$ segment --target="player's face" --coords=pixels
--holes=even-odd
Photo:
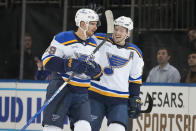
[[[167,64],[170,58],[170,56],[168,54],[167,50],[163,49],[162,49],[158,51],[157,54],[157,60],[158,64],[163,65],[163,64]]]
[[[196,66],[196,53],[194,54],[190,54],[188,57],[188,64],[190,67],[195,66]]]
[[[114,42],[118,44],[119,43],[124,42],[128,34],[126,33],[128,33],[126,28],[125,28],[121,26],[115,26],[114,29],[113,38]]]
[[[89,35],[89,37],[93,35],[97,29],[97,22],[96,21],[92,22],[93,21],[89,22],[89,24],[87,32],[86,33],[88,37]]]

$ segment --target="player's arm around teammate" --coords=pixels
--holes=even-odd
[[[70,128],[75,131],[91,131],[90,121],[91,121],[90,111],[90,107],[88,99],[88,88],[90,85],[90,79],[98,79],[102,76],[102,71],[100,65],[94,62],[90,66],[86,61],[85,63],[85,58],[92,53],[96,46],[96,42],[91,37],[97,29],[97,25],[99,21],[99,18],[96,12],[90,9],[79,9],[76,14],[75,17],[76,26],[78,26],[78,30],[76,32],[72,31],[61,32],[55,36],[50,45],[43,55],[42,60],[44,67],[48,70],[52,72],[51,79],[47,88],[46,100],[48,100],[54,93],[73,72],[76,74],[63,90],[60,92],[46,108],[44,111],[44,118],[42,123],[43,127],[43,131],[62,131],[65,120],[67,114],[71,122]],[[71,91],[65,96],[66,87]]]
[[[114,21],[114,26],[115,24],[113,36],[100,48],[99,53],[100,57],[95,57],[95,61],[99,63],[103,68],[104,72],[102,77],[101,77],[100,81],[91,81],[91,86],[89,89],[89,94],[91,109],[92,116],[93,120],[91,123],[92,127],[92,131],[99,131],[104,117],[106,117],[108,126],[107,131],[125,131],[127,127],[129,117],[136,118],[140,115],[141,105],[139,94],[140,92],[140,87],[142,83],[142,74],[144,62],[143,63],[142,53],[140,49],[135,45],[131,43],[125,42],[126,39],[130,37],[133,27],[133,23],[131,19],[132,18],[121,16]],[[106,34],[100,33],[99,34],[95,34],[97,43],[100,43]]]

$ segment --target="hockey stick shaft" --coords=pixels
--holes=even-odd
[[[152,97],[148,94],[147,94],[149,102],[148,107],[146,110],[141,110],[140,113],[150,113],[152,111],[153,105],[153,101]]]
[[[55,91],[55,92],[50,99],[46,101],[39,111],[32,117],[29,119],[29,120],[24,126],[21,130],[22,131],[24,131],[32,122],[41,112],[45,109],[48,105],[57,95],[58,93],[59,95],[59,93],[63,88],[63,87],[67,85],[67,84],[70,80],[69,79],[61,85],[58,89],[58,90]],[[70,79],[73,78],[73,76],[71,77],[72,76],[69,77]]]
[[[29,120],[24,126],[21,130],[22,131],[24,131],[32,122],[43,110],[47,107],[50,103],[61,91],[69,82],[75,75],[75,73],[72,73],[69,77],[55,92],[50,99],[47,100],[41,108],[34,116],[29,119]],[[92,53],[92,54],[88,56],[87,60],[89,60],[99,49],[107,40],[112,34],[113,32],[114,27],[113,20],[113,15],[111,10],[107,10],[105,13],[107,22],[107,34],[104,39],[95,49]],[[67,89],[64,94],[65,94],[65,96],[69,93],[69,89],[67,87]]]

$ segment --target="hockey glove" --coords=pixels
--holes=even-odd
[[[135,119],[135,118],[139,117],[141,109],[141,98],[138,96],[134,96],[129,98],[128,108],[128,112],[129,118]]]
[[[87,68],[85,73],[86,75],[91,77],[91,79],[95,80],[99,80],[102,75],[103,75],[103,71],[100,65],[93,61],[89,61],[88,64]]]
[[[72,58],[68,59],[65,61],[65,65],[66,73],[68,71],[72,71],[77,74],[80,74],[85,72],[87,68],[88,64],[84,61]]]

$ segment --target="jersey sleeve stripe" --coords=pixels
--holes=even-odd
[[[135,48],[133,47],[126,47],[129,49],[135,50],[140,57],[142,57],[141,53]]]
[[[43,66],[45,66],[48,62],[49,61],[50,61],[53,56],[54,58],[54,55],[49,55],[45,57],[42,59]]]
[[[104,37],[99,36],[95,36],[97,37],[95,38],[104,39]]]
[[[136,80],[134,81],[129,81],[129,83],[142,84],[142,80]]]
[[[108,92],[101,90],[97,88],[95,88],[91,86],[92,87],[88,88],[88,90],[101,94],[106,96],[115,97],[123,98],[127,98],[130,96],[128,95],[122,94],[118,94],[110,92]]]
[[[91,82],[91,86],[104,91],[111,92],[119,94],[128,94],[128,92],[124,92],[120,91],[112,90],[105,87],[97,84],[93,82]]]
[[[99,89],[95,88],[91,86],[92,87],[88,88],[88,90],[101,94],[106,96],[115,97],[124,98],[128,98],[129,96],[130,95],[121,94],[117,94],[110,92],[106,92]]]
[[[96,36],[96,38],[103,40],[104,40],[104,37],[100,36]],[[109,39],[106,40],[110,42],[113,43],[113,41]]]
[[[137,80],[142,79],[142,76],[139,77],[134,79],[135,78],[129,77],[129,80]]]
[[[135,78],[129,77],[129,83],[142,84],[142,76],[139,77],[134,79]]]
[[[69,40],[71,41],[67,41],[63,43],[61,44],[64,45],[65,45],[73,43],[78,42],[78,40]]]
[[[72,79],[72,80],[83,83],[87,83],[90,82],[90,79],[80,79],[75,77],[73,78]],[[62,77],[69,78],[70,76],[70,75],[62,73],[60,73],[58,74]]]
[[[90,87],[90,79],[82,80],[84,79],[79,79],[74,77],[74,78],[71,79],[73,80],[70,80],[69,84],[75,86],[86,87]],[[60,73],[60,75],[63,79],[65,82],[69,77],[71,75],[66,74]]]
[[[96,44],[89,42],[88,43],[88,44],[93,46],[96,47]]]
[[[100,65],[101,70],[100,73],[93,77],[95,79],[101,75],[102,75],[103,71],[102,67]]]
[[[70,85],[82,87],[90,87],[90,82],[88,83],[82,83],[71,80],[69,82]],[[62,77],[64,81],[67,81],[68,78]]]

